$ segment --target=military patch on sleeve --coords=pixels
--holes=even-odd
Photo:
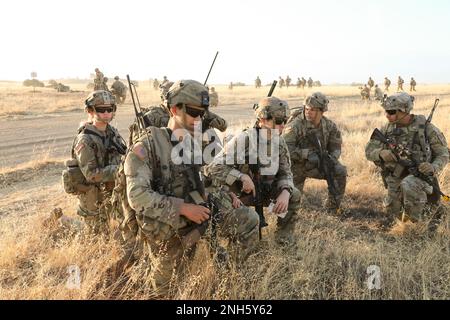
[[[133,152],[140,160],[144,160],[146,157],[146,152],[144,147],[141,143],[137,143],[133,148]]]
[[[85,146],[85,144],[83,143],[79,143],[75,148],[76,155],[77,153],[78,155]]]

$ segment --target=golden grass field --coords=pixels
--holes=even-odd
[[[318,89],[328,95],[331,100],[327,116],[336,121],[342,131],[344,140],[342,161],[348,168],[348,182],[343,214],[337,216],[325,214],[322,204],[326,196],[326,185],[324,181],[307,180],[302,201],[302,208],[298,213],[295,231],[296,242],[290,247],[279,246],[274,240],[274,217],[268,217],[270,226],[263,231],[263,239],[256,253],[242,265],[233,265],[230,270],[219,270],[212,262],[205,241],[201,241],[193,261],[179,279],[175,279],[175,286],[169,298],[178,299],[450,299],[450,214],[445,218],[435,233],[429,234],[419,226],[399,225],[395,233],[387,227],[382,204],[385,191],[374,166],[365,160],[364,147],[373,129],[385,122],[382,110],[376,103],[360,101],[358,88],[347,86],[325,86]],[[75,217],[76,198],[63,192],[60,181],[63,159],[41,158],[19,166],[0,168],[0,299],[152,299],[153,295],[147,261],[139,261],[121,277],[111,282],[106,271],[120,258],[120,244],[114,239],[90,239],[62,229],[58,223],[45,223],[53,207],[61,207],[66,215]],[[52,89],[36,88],[41,93],[32,93],[32,89],[9,83],[0,83],[0,121],[12,121],[18,117],[41,116],[46,113],[67,112],[82,108],[87,92],[59,93]],[[442,99],[432,121],[450,139],[450,85],[418,85],[414,113],[427,115],[436,97]],[[220,99],[220,106],[213,111],[220,114],[222,105],[252,104],[267,93],[268,87],[257,90],[252,87],[235,87],[232,91],[223,86],[216,86]],[[157,103],[160,95],[142,80],[138,89],[142,105]],[[274,95],[298,103],[310,91],[292,88],[275,91]],[[372,265],[379,266],[381,271],[381,290],[369,290],[367,268]],[[68,268],[73,265],[79,266],[81,273],[81,287],[74,290],[67,286]],[[237,132],[242,125],[251,123],[251,118],[240,117],[237,105],[230,130]],[[450,165],[439,175],[443,193],[450,193]],[[80,85],[73,90],[87,90]],[[449,213],[449,204],[445,204],[445,211]]]

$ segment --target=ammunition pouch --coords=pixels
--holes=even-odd
[[[76,195],[82,194],[87,192],[90,188],[81,170],[78,165],[77,159],[70,159],[65,161],[66,169],[62,173],[62,182],[65,193]]]

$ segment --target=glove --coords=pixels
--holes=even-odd
[[[392,151],[388,150],[381,150],[379,155],[380,159],[381,159],[385,162],[397,162],[397,158],[395,156]]]
[[[318,154],[316,152],[312,151],[310,152],[309,153],[307,158],[308,162],[310,162],[312,164],[318,165],[320,160]]]
[[[419,172],[425,175],[433,176],[432,175],[434,174],[435,170],[432,164],[427,162],[422,162],[418,167]]]

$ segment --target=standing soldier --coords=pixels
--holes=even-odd
[[[382,103],[388,123],[380,131],[389,140],[389,145],[372,138],[365,147],[366,158],[382,168],[381,174],[387,191],[385,204],[387,212],[392,218],[398,218],[404,221],[410,220],[416,222],[423,219],[426,204],[438,204],[440,195],[436,194],[437,190],[430,185],[430,181],[438,183],[436,176],[448,164],[449,156],[446,139],[440,130],[432,124],[422,115],[415,115],[410,113],[414,104],[414,98],[406,93],[398,93],[383,99]],[[412,168],[408,163],[413,164]]]
[[[284,79],[280,76],[279,77],[279,88],[283,88],[285,84],[285,83]]]
[[[218,93],[216,92],[214,87],[212,87],[211,86],[210,91],[208,87],[209,93],[210,103],[210,107],[217,107],[219,103],[219,100]]]
[[[153,81],[153,88],[154,90],[158,90],[159,89],[159,85],[160,85],[158,80],[156,77]]]
[[[379,84],[375,85],[375,90],[374,94],[375,100],[380,101],[383,99],[383,93],[381,89],[380,89],[378,85]]]
[[[328,99],[322,93],[318,92],[306,97],[303,112],[290,120],[283,132],[283,137],[289,149],[292,165],[295,187],[302,192],[306,178],[312,178],[316,179],[327,180],[328,186],[328,198],[326,204],[326,208],[328,212],[338,212],[345,192],[347,172],[346,167],[341,164],[339,160],[341,154],[342,140],[341,134],[335,123],[322,115],[328,110]],[[323,150],[319,150],[317,141],[319,141]]]
[[[261,86],[261,79],[259,77],[258,75],[255,81],[255,88],[260,88]]]
[[[167,95],[167,102],[170,107],[171,117],[167,128],[151,128],[149,133],[145,134],[131,147],[124,164],[129,205],[134,209],[140,237],[149,256],[156,257],[156,265],[152,267],[152,284],[159,295],[167,295],[173,272],[179,271],[183,266],[183,259],[192,257],[196,243],[207,228],[213,212],[205,205],[208,200],[204,191],[204,185],[199,176],[198,166],[189,161],[180,163],[177,159],[173,159],[173,154],[180,154],[174,150],[181,142],[188,141],[193,136],[196,125],[207,109],[209,104],[207,88],[197,81],[191,80],[183,80],[175,83],[170,89]],[[258,241],[258,216],[254,211],[233,200],[232,195],[224,194],[220,196],[220,212],[214,216],[213,223],[217,223],[221,233],[233,239],[230,243],[235,245],[236,258],[244,260],[255,247]],[[181,149],[192,162],[192,152]]]
[[[302,79],[301,81],[300,77],[297,78],[296,87],[299,88],[300,88],[302,84]]]
[[[109,79],[107,77],[103,77],[103,82],[101,86],[101,89],[99,90],[110,91],[108,87],[107,83]]]
[[[280,136],[287,119],[289,108],[286,102],[275,97],[261,99],[256,106],[255,112],[257,120],[254,128],[244,130],[237,136],[230,141],[227,145],[205,169],[205,173],[212,181],[213,186],[219,188],[223,186],[240,195],[240,200],[247,205],[255,205],[256,198],[262,199],[262,205],[266,207],[273,203],[272,212],[278,216],[277,223],[277,236],[279,241],[291,240],[294,225],[292,219],[299,208],[300,193],[293,185],[289,152],[283,138]],[[278,158],[271,158],[265,163],[261,162],[260,157],[267,154],[261,155],[262,150],[258,149],[263,138],[267,144],[267,148],[263,148]],[[259,163],[259,171],[251,163]],[[260,143],[251,143],[252,136]],[[229,164],[229,159],[234,159],[234,164]],[[264,172],[264,169],[274,169],[269,172]],[[263,136],[262,132],[268,132],[267,136]],[[260,184],[256,179],[260,175]],[[254,187],[257,182],[257,191]],[[251,156],[256,160],[252,162]],[[260,192],[259,196],[254,192]]]
[[[398,78],[398,86],[397,91],[400,92],[398,91],[403,91],[403,87],[404,81],[401,77],[400,75]]]
[[[119,104],[123,104],[126,98],[126,94],[127,88],[124,83],[121,82],[118,76],[115,76],[114,79],[115,80],[113,84],[111,86],[111,91],[112,93],[115,97],[116,102]]]
[[[366,86],[368,85],[364,85],[364,87],[360,87],[361,90],[360,93],[362,100],[370,100],[370,89]]]
[[[290,79],[289,75],[287,75],[285,83],[286,83],[286,87],[289,88],[291,81],[291,77]]]
[[[311,77],[309,77],[307,84],[308,82],[308,88],[312,88],[313,86],[313,81]]]
[[[391,80],[386,77],[385,76],[384,81],[385,91],[388,92],[389,92],[389,88],[391,84]]]
[[[77,210],[79,215],[83,217],[89,230],[95,234],[108,232],[109,208],[108,203],[114,186],[115,174],[121,159],[121,155],[125,154],[126,146],[118,131],[109,124],[114,118],[116,107],[114,98],[109,91],[98,90],[91,93],[85,101],[85,110],[89,116],[89,120],[78,129],[78,135],[74,141],[72,149],[72,160],[67,164],[69,168],[68,172],[75,172],[74,168],[79,168],[79,183],[73,186],[74,194],[78,195],[79,202]],[[69,188],[65,185],[77,179],[63,179],[66,192]]]
[[[415,87],[416,87],[417,84],[414,78],[412,77],[411,76],[410,85],[410,91],[413,92],[411,91],[416,91]]]
[[[104,77],[103,73],[98,69],[100,68],[95,68],[95,75],[96,75],[94,79],[94,90],[101,90],[103,89]]]
[[[374,80],[370,77],[369,78],[367,85],[369,86],[369,90],[373,90],[371,89],[373,88],[375,84]]]
[[[228,87],[229,90],[233,90],[233,82],[230,82],[229,86]]]
[[[169,83],[170,82],[167,78],[167,76],[164,76],[163,79],[162,84],[161,82],[160,86],[166,86],[168,82]]]
[[[302,85],[301,83],[302,89],[304,89],[307,83],[307,81],[303,76],[302,79]]]

